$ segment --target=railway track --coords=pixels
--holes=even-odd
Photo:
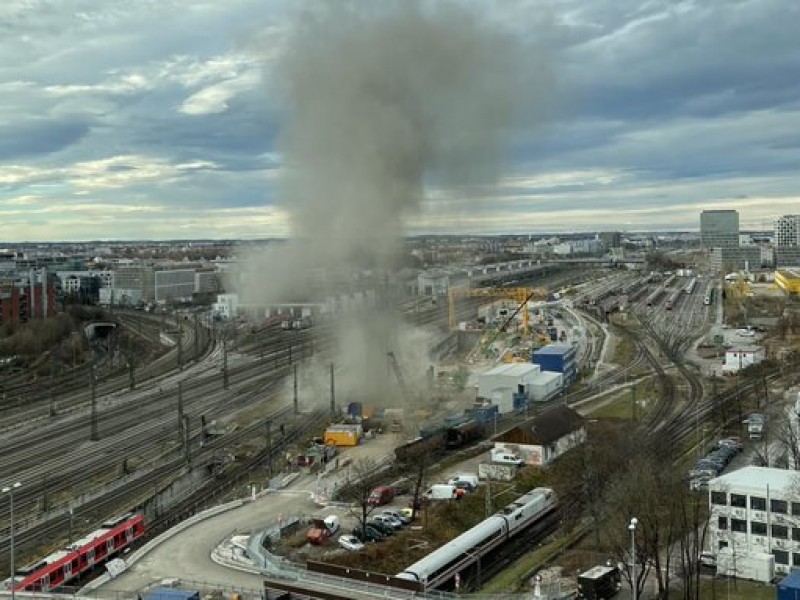
[[[91,398],[92,364],[87,364],[63,376],[44,380],[6,391],[6,400],[0,407],[0,415],[6,428],[18,422],[29,423],[34,420],[51,417],[53,412],[71,411],[83,405],[89,405]],[[136,369],[134,385],[143,385],[178,369],[179,363],[178,348],[176,347],[157,358],[153,361]],[[131,387],[131,377],[127,368],[113,370],[97,369],[95,373],[96,393],[98,397],[114,394]],[[208,331],[201,327],[197,331],[193,328],[188,328],[182,342],[182,347],[186,348],[181,361],[186,365],[191,361],[200,361],[212,345]],[[195,335],[200,335],[195,344]]]

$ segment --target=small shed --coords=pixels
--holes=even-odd
[[[584,442],[586,438],[585,420],[579,413],[565,406],[559,406],[527,420],[507,431],[493,438],[495,448],[504,450],[521,457],[528,465],[546,465],[572,448]]]
[[[727,349],[725,355],[725,361],[722,368],[722,372],[726,374],[734,374],[750,366],[761,363],[765,360],[766,354],[763,347],[752,345],[754,346],[737,346]]]

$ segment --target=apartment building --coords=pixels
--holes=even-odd
[[[773,555],[775,573],[788,573],[794,568],[800,568],[800,476],[797,471],[751,466],[709,480],[710,521],[709,526],[711,551],[733,555],[742,565],[754,556]]]
[[[775,239],[775,245],[778,247],[795,247],[800,246],[800,213],[793,215],[785,215],[774,220]]]

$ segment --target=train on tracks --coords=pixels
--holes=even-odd
[[[397,578],[418,582],[423,592],[445,586],[466,570],[530,526],[542,521],[555,511],[558,503],[556,495],[551,488],[535,488],[483,521],[434,551],[396,575]]]
[[[447,418],[441,426],[420,431],[420,436],[396,447],[395,456],[398,462],[411,463],[424,456],[433,456],[442,452],[456,450],[485,437],[487,433],[487,424],[493,422],[498,414],[498,407],[494,405],[478,405],[466,411],[464,415]]]
[[[41,560],[18,569],[14,575],[12,584],[14,591],[45,592],[55,590],[88,573],[95,567],[103,564],[115,557],[142,537],[145,533],[144,516],[137,513],[129,513],[104,522],[101,527],[63,549],[55,552]]]
[[[685,292],[687,295],[691,295],[694,291],[697,284],[697,278],[695,277],[694,279],[693,277],[687,286],[686,285]]]
[[[671,311],[674,307],[675,308],[679,300],[684,292],[684,290],[680,289],[675,289],[670,295],[667,300],[665,305],[666,309]]]
[[[704,299],[704,305],[710,305],[713,298],[713,296],[715,285],[714,281],[710,281],[706,288]]]

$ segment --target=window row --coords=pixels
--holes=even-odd
[[[789,539],[789,535],[790,527],[783,525],[771,524],[771,536],[776,539]],[[750,521],[750,533],[757,535],[767,535],[768,527],[766,523],[755,521]],[[731,518],[730,521],[730,527],[731,531],[741,533],[747,533],[747,521],[740,519]],[[729,526],[729,519],[723,515],[718,518],[718,529],[723,530],[727,530]],[[791,540],[800,542],[800,528],[796,527],[791,527]]]
[[[727,492],[717,491],[711,491],[711,503],[715,505],[722,505],[740,508],[747,508],[747,495],[730,493],[730,504],[728,504],[728,496]],[[791,515],[800,516],[800,502],[788,502],[784,500],[776,499],[770,499],[770,511],[779,514],[789,514],[789,508],[791,508]],[[765,497],[750,496],[750,508],[754,510],[767,511],[767,501]]]
[[[772,553],[774,555],[776,564],[789,565],[789,554],[787,551],[779,550],[773,550]],[[791,555],[792,559],[792,566],[796,567],[800,567],[800,553],[793,552]]]

